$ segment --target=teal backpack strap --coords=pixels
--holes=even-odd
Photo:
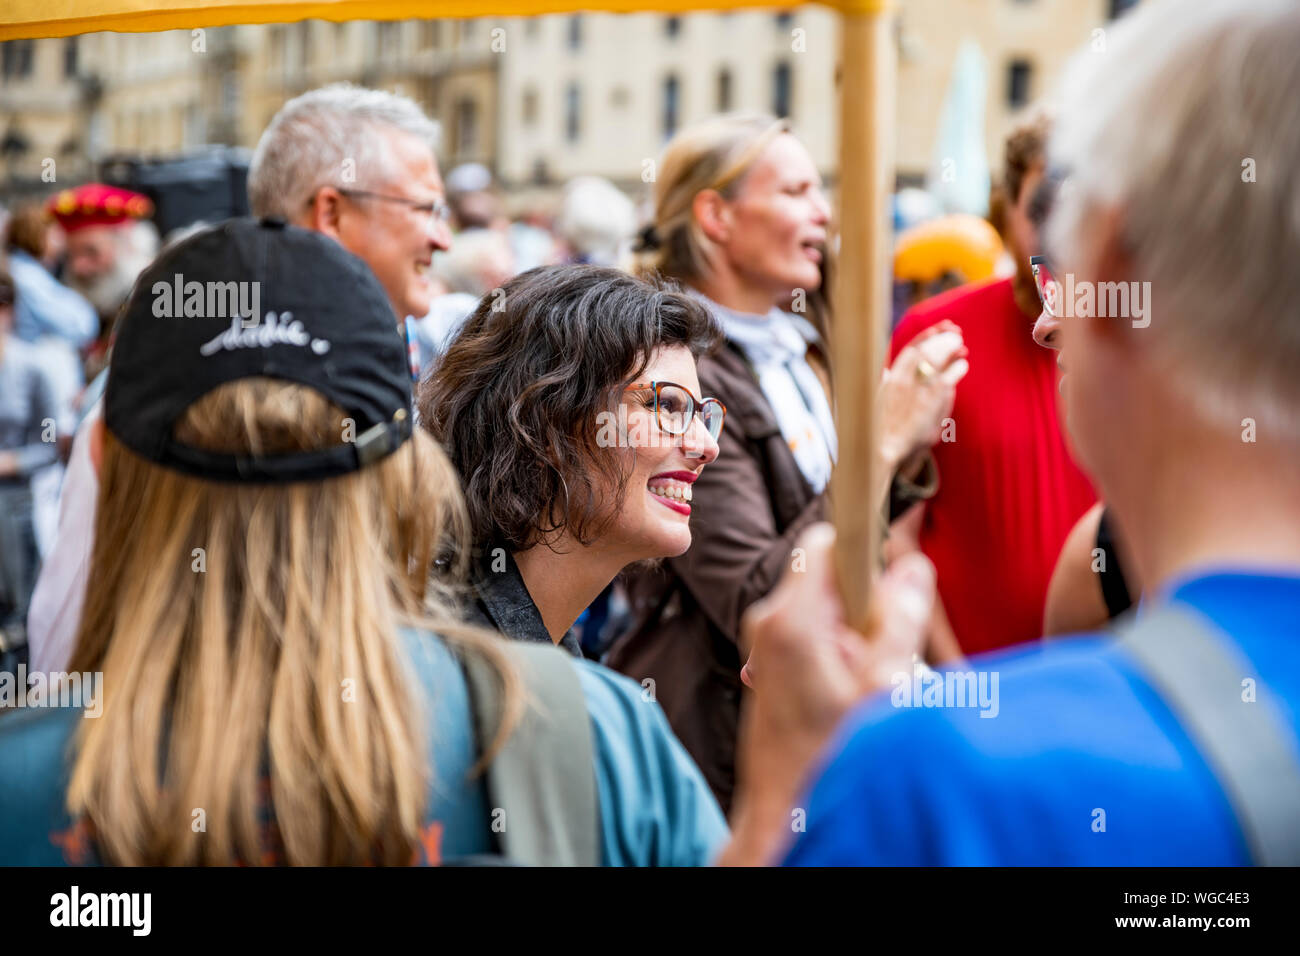
[[[503,853],[511,862],[533,866],[597,866],[601,863],[598,808],[590,718],[575,666],[569,655],[553,647],[503,641],[503,648],[518,668],[529,696],[524,716],[487,769],[487,793],[493,812],[493,827]],[[485,751],[497,734],[502,712],[501,687],[495,669],[480,656],[470,652],[462,657],[481,751]]]
[[[1293,738],[1266,686],[1257,683],[1255,699],[1243,700],[1242,681],[1254,673],[1254,667],[1201,615],[1186,607],[1168,606],[1151,610],[1120,628],[1121,644],[1136,658],[1141,670],[1178,719],[1219,780],[1235,812],[1254,864],[1300,866],[1300,767]]]

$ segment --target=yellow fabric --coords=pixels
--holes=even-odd
[[[993,226],[983,219],[974,215],[954,214],[923,223],[901,232],[895,243],[894,273],[895,279],[929,282],[940,278],[950,271],[959,273],[969,282],[991,277],[1003,249],[1001,240]]]
[[[0,0],[0,41],[38,37],[58,37],[99,31],[144,32],[257,23],[290,22],[311,18],[335,21],[520,16],[582,11],[686,13],[704,9],[727,10],[758,7],[777,8],[788,5],[775,0],[555,0]],[[852,14],[872,14],[893,6],[892,0],[817,0],[822,5]]]

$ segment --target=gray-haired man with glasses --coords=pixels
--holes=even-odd
[[[280,217],[290,223],[324,233],[367,262],[387,292],[399,319],[426,315],[434,293],[429,274],[434,252],[449,249],[451,237],[443,183],[434,152],[440,131],[413,100],[386,92],[339,84],[307,92],[283,105],[264,132],[251,162],[248,186],[251,208],[255,215]]]

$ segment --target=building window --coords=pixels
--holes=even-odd
[[[234,116],[238,112],[240,100],[239,74],[233,71],[223,75],[220,86],[220,108],[223,115]]]
[[[1007,76],[1007,103],[1012,108],[1018,108],[1027,104],[1030,99],[1030,89],[1032,78],[1032,65],[1027,59],[1014,59],[1009,64]]]
[[[717,74],[716,99],[716,107],[718,112],[726,112],[732,110],[732,77],[730,71],[724,68]]]
[[[663,108],[662,123],[663,135],[665,139],[670,138],[677,130],[679,118],[680,98],[680,87],[678,78],[673,74],[665,78],[663,85]]]
[[[33,40],[16,40],[3,43],[0,47],[0,72],[5,80],[29,76],[32,72],[33,46]]]
[[[582,39],[582,18],[581,14],[569,16],[568,23],[568,34],[567,41],[569,49],[573,50],[577,50],[581,47]]]
[[[793,14],[788,11],[775,14],[775,23],[778,28],[784,31],[789,29],[793,22]]]
[[[284,68],[286,63],[285,50],[285,40],[284,27],[280,25],[272,25],[269,30],[268,41],[268,59],[273,70],[279,70]]]
[[[566,89],[565,100],[565,137],[570,142],[575,142],[579,139],[581,132],[581,99],[580,90],[577,83],[570,83]]]
[[[680,35],[682,23],[682,18],[678,16],[666,17],[665,24],[665,35],[670,38],[675,38]]]
[[[0,155],[7,157],[12,156],[20,156],[26,153],[30,148],[30,144],[26,136],[15,126],[11,124],[0,140]]]
[[[63,53],[63,68],[64,76],[70,78],[76,76],[78,68],[78,37],[68,37],[65,43]]]
[[[773,74],[772,101],[772,110],[777,117],[784,118],[791,116],[791,69],[789,63],[781,62],[774,67]]]
[[[456,106],[456,127],[457,155],[465,157],[477,155],[478,151],[477,132],[477,103],[472,99],[467,97],[459,100]]]
[[[188,147],[205,142],[208,139],[204,128],[203,117],[197,104],[191,104],[183,110],[182,146]]]
[[[377,26],[377,53],[381,56],[398,54],[400,45],[399,23],[392,21],[380,21]]]
[[[536,123],[538,111],[538,95],[535,89],[529,88],[524,92],[522,104],[522,119],[523,123],[530,126]]]
[[[540,21],[538,17],[529,17],[525,19],[525,35],[530,39],[534,39],[539,35]]]

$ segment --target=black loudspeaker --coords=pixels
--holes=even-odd
[[[250,155],[247,150],[217,146],[177,158],[167,159],[143,159],[127,157],[113,157],[103,161],[102,182],[142,193],[150,198],[154,205],[153,221],[164,241],[174,231],[200,222],[211,223],[248,214],[247,179]]]

